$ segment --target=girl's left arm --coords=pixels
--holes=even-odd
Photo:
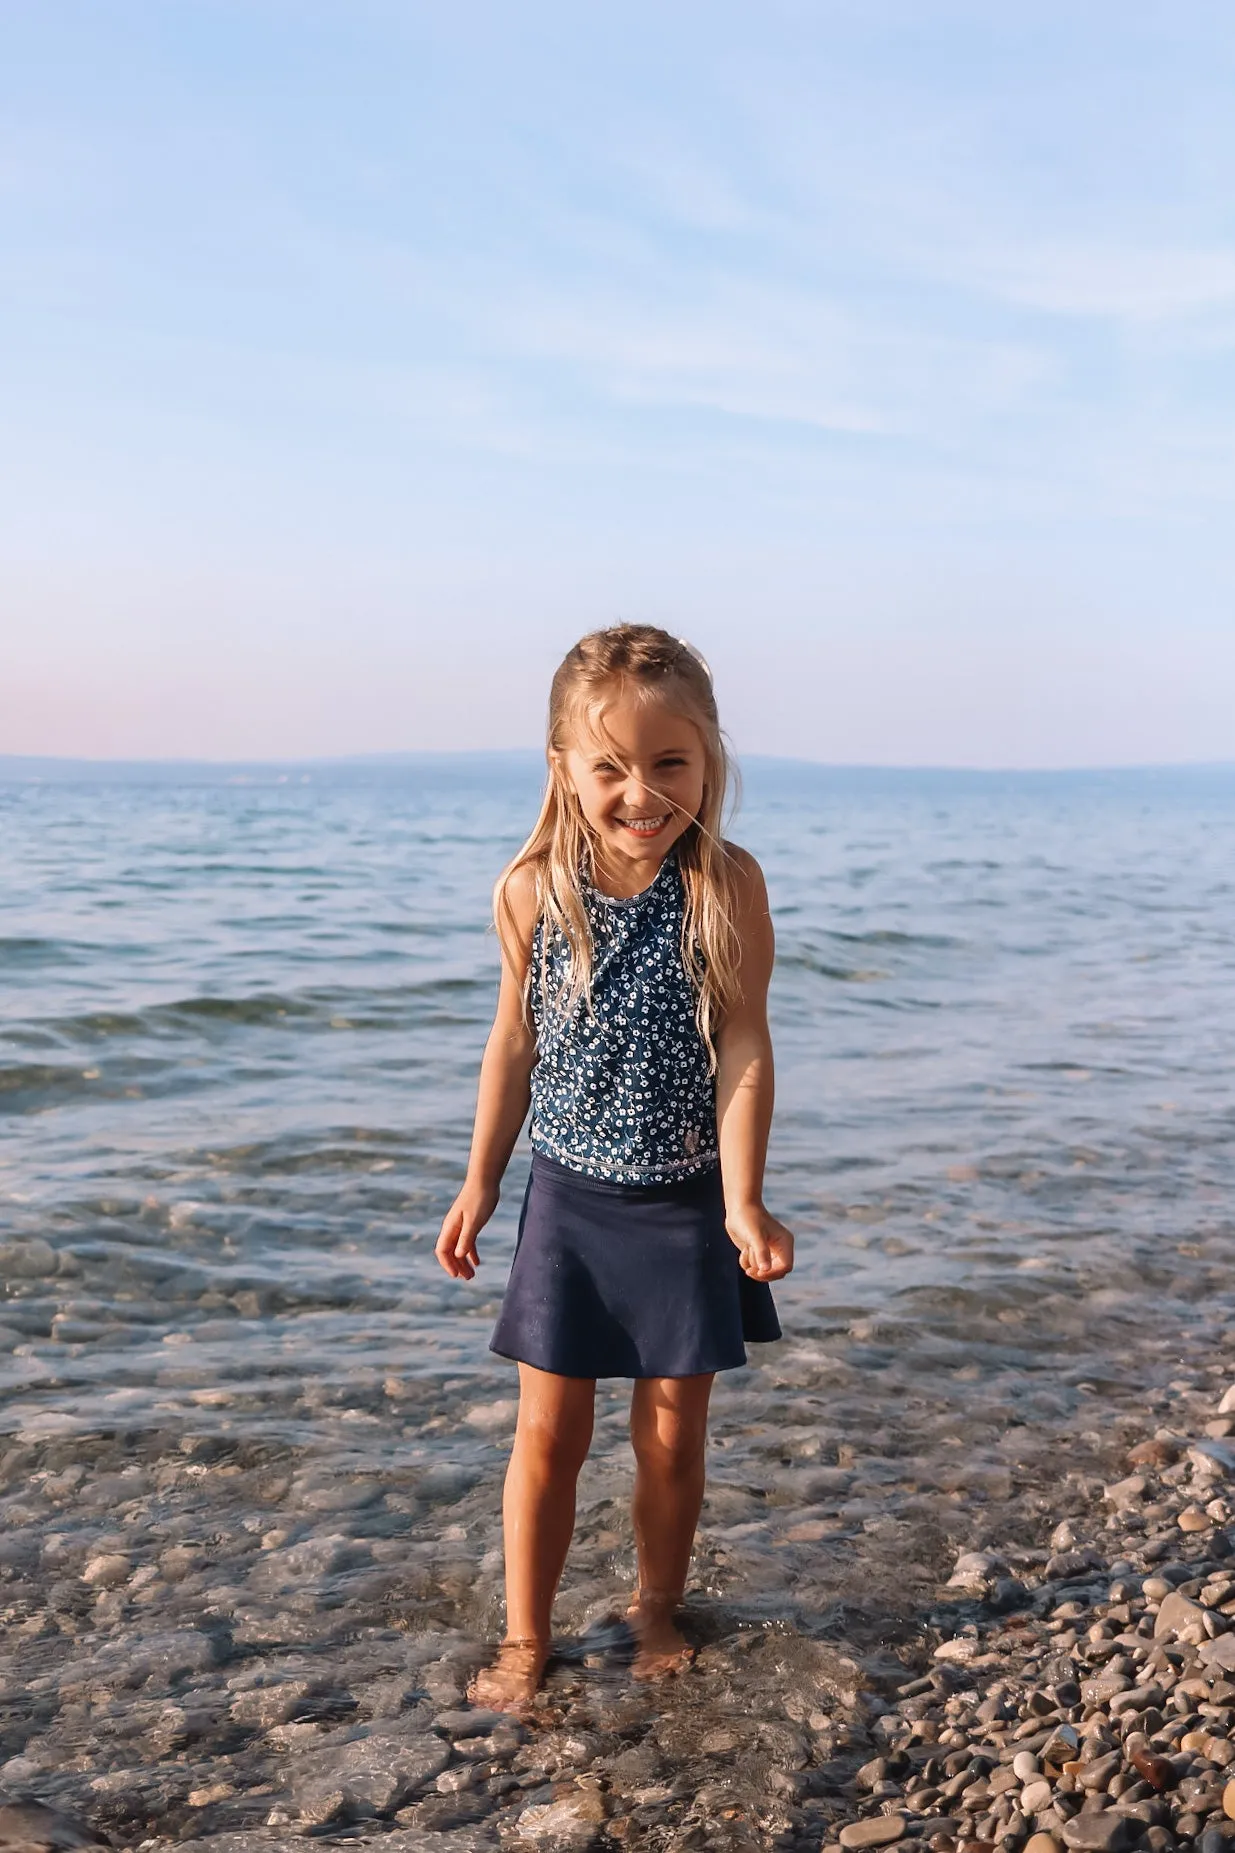
[[[793,1267],[794,1237],[763,1205],[763,1183],[774,1096],[773,1054],[767,1019],[767,997],[774,957],[774,937],[764,880],[758,864],[747,852],[731,846],[729,852],[737,871],[737,931],[740,954],[740,999],[726,1012],[717,1037],[717,1104],[720,1156],[728,1235],[741,1252],[741,1266],[752,1279],[769,1281],[784,1277]]]

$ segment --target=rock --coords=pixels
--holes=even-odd
[[[315,1827],[393,1813],[445,1768],[451,1757],[450,1747],[430,1734],[404,1735],[391,1730],[375,1731],[320,1752],[308,1752],[292,1766],[289,1782],[302,1826]]]
[[[1155,1754],[1145,1744],[1131,1749],[1129,1753],[1132,1764],[1139,1776],[1159,1792],[1174,1786],[1177,1779],[1177,1772],[1174,1765],[1166,1758]]]
[[[1206,1641],[1198,1647],[1198,1657],[1208,1670],[1235,1675],[1235,1633],[1228,1633],[1211,1640]]]
[[[1029,1815],[1035,1815],[1042,1812],[1051,1805],[1053,1794],[1052,1785],[1044,1778],[1039,1778],[1025,1785],[1020,1799],[1022,1810]]]
[[[1126,1457],[1128,1464],[1133,1467],[1147,1466],[1157,1468],[1170,1467],[1178,1458],[1180,1448],[1172,1442],[1160,1436],[1142,1441],[1130,1449]]]
[[[934,1649],[933,1658],[938,1661],[963,1663],[976,1657],[980,1650],[978,1642],[971,1637],[960,1636],[942,1642]]]
[[[486,1432],[513,1427],[517,1418],[518,1410],[518,1399],[504,1399],[488,1403],[474,1405],[464,1412],[463,1420],[472,1426]]]
[[[1224,1814],[1230,1819],[1235,1820],[1235,1779],[1225,1785],[1222,1796],[1222,1805]]]
[[[280,1683],[254,1688],[237,1694],[231,1703],[230,1715],[233,1722],[263,1731],[291,1722],[306,1707],[306,1703],[317,1689],[315,1682],[308,1680],[289,1680]]]
[[[907,1823],[905,1815],[890,1814],[875,1816],[848,1824],[840,1829],[839,1840],[841,1847],[850,1850],[889,1845],[902,1837]]]
[[[1079,1755],[1080,1739],[1076,1730],[1070,1724],[1062,1723],[1051,1734],[1038,1752],[1043,1763],[1053,1766],[1059,1766]]]
[[[75,1849],[97,1848],[105,1845],[87,1824],[76,1818],[36,1801],[17,1801],[0,1805],[0,1853],[71,1853]]]
[[[1116,1673],[1107,1673],[1081,1682],[1081,1698],[1086,1705],[1106,1706],[1117,1694],[1131,1689],[1131,1682],[1126,1676]]]
[[[1235,1384],[1233,1384],[1224,1394],[1218,1406],[1218,1413],[1222,1415],[1235,1414]]]
[[[55,1249],[43,1238],[36,1237],[0,1245],[0,1278],[35,1279],[47,1278],[57,1273],[58,1261]]]
[[[1148,1483],[1143,1475],[1135,1474],[1105,1487],[1104,1494],[1106,1501],[1118,1510],[1132,1508],[1140,1503],[1147,1489]]]
[[[1204,1511],[1195,1505],[1190,1505],[1179,1513],[1176,1521],[1180,1529],[1186,1533],[1200,1533],[1211,1528],[1213,1521]]]
[[[982,1593],[1000,1577],[1006,1575],[1009,1567],[1006,1561],[993,1552],[985,1551],[961,1553],[946,1586],[967,1589]]]
[[[1149,1684],[1113,1695],[1108,1708],[1112,1717],[1120,1717],[1130,1713],[1139,1713],[1162,1704],[1165,1696],[1162,1687],[1156,1684]]]
[[[189,1791],[187,1799],[188,1805],[193,1808],[203,1808],[229,1798],[236,1793],[235,1786],[226,1780]]]
[[[1126,1817],[1112,1808],[1105,1808],[1092,1812],[1081,1812],[1063,1825],[1062,1834],[1065,1846],[1076,1849],[1078,1853],[1119,1853],[1129,1840],[1129,1826]]]
[[[91,1559],[86,1565],[82,1573],[82,1580],[94,1587],[108,1589],[122,1585],[128,1580],[132,1567],[130,1560],[126,1557],[118,1554],[104,1554]]]
[[[1056,1553],[1049,1558],[1046,1565],[1046,1577],[1051,1580],[1059,1580],[1080,1578],[1102,1567],[1102,1559],[1094,1550],[1072,1550]]]
[[[487,1734],[499,1725],[510,1724],[514,1722],[510,1714],[484,1709],[466,1709],[460,1708],[441,1712],[432,1719],[432,1729],[443,1736],[453,1739]]]
[[[519,1838],[548,1848],[581,1849],[589,1847],[598,1837],[606,1817],[603,1795],[597,1789],[582,1789],[558,1801],[525,1808],[518,1818],[516,1829]]]
[[[300,1543],[281,1549],[275,1547],[256,1563],[250,1575],[250,1585],[255,1588],[277,1590],[295,1587],[307,1581],[336,1574],[372,1562],[372,1552],[368,1542],[336,1534],[307,1538]]]
[[[1014,1756],[1012,1764],[1013,1774],[1023,1783],[1028,1783],[1039,1774],[1039,1765],[1038,1758],[1031,1751],[1023,1750]]]
[[[1060,1841],[1053,1835],[1047,1832],[1035,1832],[1028,1840],[1022,1853],[1062,1853],[1062,1846]]]
[[[1198,1604],[1177,1592],[1173,1591],[1162,1599],[1158,1614],[1155,1620],[1154,1639],[1178,1638],[1185,1630],[1194,1626],[1203,1631],[1205,1610]]]
[[[1214,1438],[1208,1438],[1191,1445],[1188,1450],[1188,1458],[1197,1474],[1202,1477],[1235,1476],[1235,1445],[1228,1441]]]

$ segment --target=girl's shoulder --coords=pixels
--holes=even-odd
[[[754,855],[743,847],[727,840],[722,845],[728,870],[738,899],[744,900],[751,896],[758,898],[767,896],[762,868]]]
[[[495,896],[495,911],[500,933],[504,927],[510,932],[515,942],[524,950],[530,948],[542,904],[540,873],[534,861],[530,860],[517,863],[505,871],[498,881]]]

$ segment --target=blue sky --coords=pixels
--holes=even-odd
[[[305,0],[43,1],[4,9],[0,47],[0,751],[239,756],[533,744],[553,663],[581,629],[625,617],[664,623],[705,649],[738,747],[845,762],[1048,765],[1235,758],[1235,13],[1223,5],[834,0],[587,7]]]

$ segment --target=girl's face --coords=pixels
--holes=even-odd
[[[697,817],[703,802],[705,757],[700,730],[661,700],[618,698],[605,708],[598,727],[584,726],[557,760],[578,800],[585,819],[595,835],[600,856],[608,872],[638,884],[641,876],[650,879],[670,849]]]

